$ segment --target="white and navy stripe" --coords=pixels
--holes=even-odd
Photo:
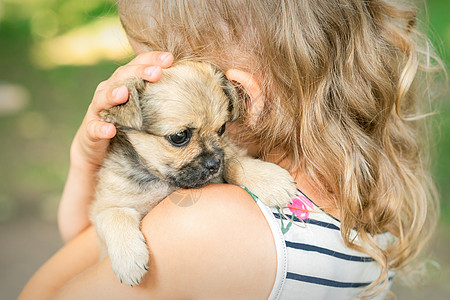
[[[259,205],[271,227],[277,247],[278,261],[278,273],[283,272],[283,274],[277,274],[277,280],[270,299],[306,299],[310,300],[317,299],[357,299],[365,288],[378,278],[381,270],[376,261],[363,253],[351,249],[346,246],[340,232],[340,222],[315,206],[313,211],[306,220],[300,220],[288,209],[284,209],[282,213],[276,209],[267,207],[259,201]],[[392,241],[392,236],[388,234],[379,235],[377,240],[383,245]],[[392,273],[388,282],[392,282]],[[383,295],[380,295],[377,299],[382,299]],[[293,224],[288,225],[291,219]]]

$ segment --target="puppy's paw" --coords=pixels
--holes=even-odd
[[[135,234],[128,236],[125,240],[116,242],[116,243],[108,245],[108,251],[112,266],[112,268],[117,278],[123,283],[132,286],[138,285],[147,271],[147,267],[149,259],[149,252],[144,238],[141,232],[138,230]]]
[[[244,185],[264,203],[268,206],[276,206],[283,207],[292,202],[292,198],[296,197],[297,191],[294,180],[288,171],[275,164],[270,163],[258,160],[255,160],[255,167],[250,169],[245,170],[247,174]]]

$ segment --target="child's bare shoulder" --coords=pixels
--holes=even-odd
[[[223,184],[213,184],[200,189],[183,190],[175,193],[164,200],[143,219],[142,229],[152,252],[150,258],[149,273],[155,275],[151,270],[155,268],[162,283],[166,280],[189,284],[192,298],[210,292],[210,298],[240,296],[232,294],[245,292],[249,299],[267,298],[272,288],[276,271],[276,253],[272,235],[269,227],[258,206],[247,192],[238,186]]]

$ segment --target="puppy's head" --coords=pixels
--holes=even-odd
[[[129,102],[103,112],[102,116],[105,120],[116,124],[118,129],[126,132],[129,140],[148,168],[162,179],[177,187],[186,188],[199,187],[208,183],[222,173],[224,160],[224,135],[227,122],[233,121],[239,117],[241,108],[236,90],[232,83],[227,80],[223,72],[208,64],[195,62],[183,62],[165,70],[160,81],[151,84],[135,78],[128,83],[130,94]]]

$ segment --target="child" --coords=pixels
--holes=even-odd
[[[31,293],[53,294],[62,299],[129,297],[233,299],[348,299],[358,297],[383,298],[395,274],[402,277],[417,265],[417,259],[432,234],[437,218],[437,198],[428,170],[426,145],[421,107],[426,104],[417,87],[421,73],[422,61],[428,62],[433,53],[421,51],[420,43],[427,43],[416,30],[416,11],[414,7],[385,0],[248,1],[118,0],[121,21],[138,56],[127,65],[119,68],[110,79],[100,84],[71,149],[71,167],[60,207],[59,222],[62,235],[69,243],[37,272],[22,293],[23,300]],[[115,132],[115,127],[99,120],[98,111],[127,101],[128,90],[117,83],[129,77],[136,76],[155,82],[172,62],[184,59],[207,61],[225,70],[228,79],[242,85],[246,110],[241,119],[228,128],[230,135],[252,155],[287,168],[296,180],[299,193],[288,208],[267,208],[237,186],[212,185],[197,191],[180,191],[176,199],[189,199],[190,206],[175,204],[169,196],[143,219],[142,229],[151,247],[149,271],[141,284],[133,289],[120,284],[114,277],[108,259],[96,264],[98,257],[94,233],[89,224],[87,209],[93,195],[96,171]],[[59,276],[48,286],[51,274]]]

